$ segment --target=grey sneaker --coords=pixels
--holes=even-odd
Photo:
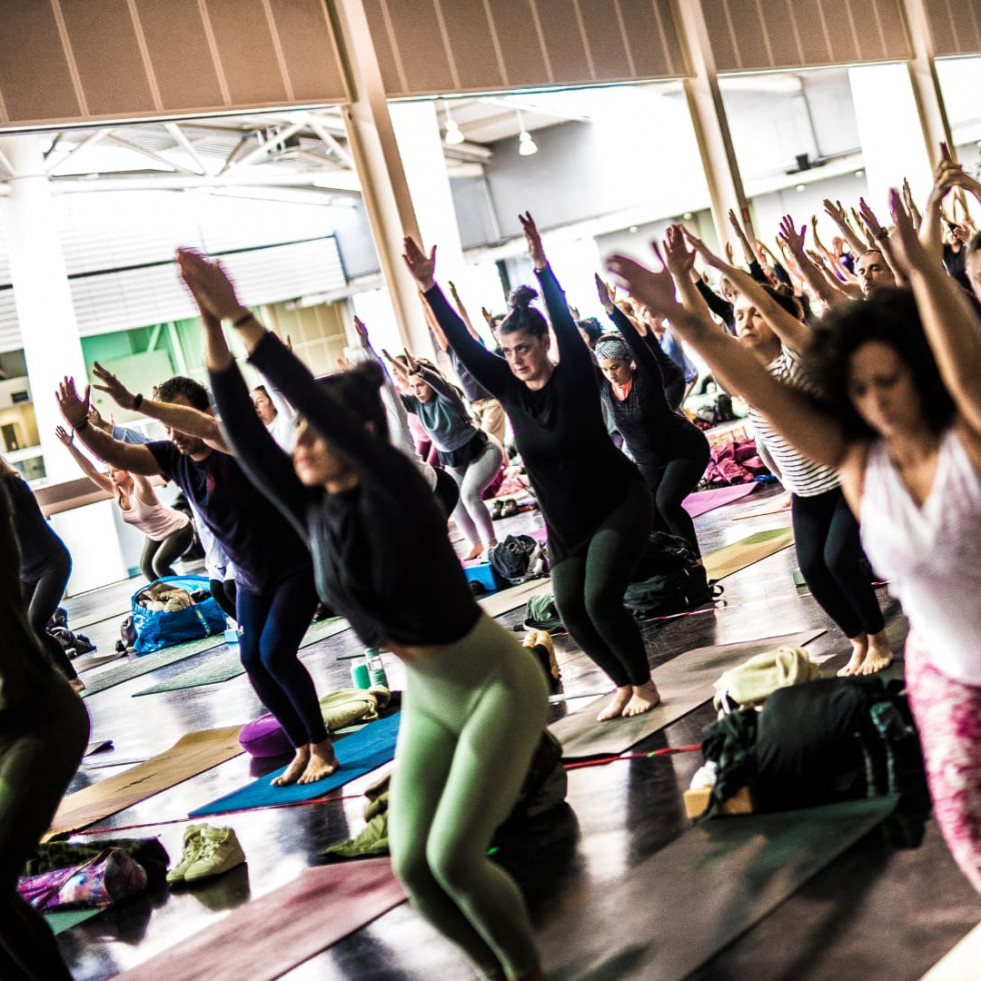
[[[183,881],[187,870],[199,857],[202,846],[202,830],[204,826],[191,824],[186,827],[183,838],[183,852],[179,863],[166,874],[167,883],[177,883]]]
[[[224,873],[244,863],[245,856],[234,830],[230,828],[216,828],[205,824],[201,829],[201,848],[195,859],[184,872],[184,881],[189,883]]]

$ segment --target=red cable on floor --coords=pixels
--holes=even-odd
[[[689,744],[684,746],[663,748],[647,753],[636,753],[605,757],[597,759],[564,764],[566,771],[582,768],[601,765],[623,760],[643,759],[701,750],[701,744]]]

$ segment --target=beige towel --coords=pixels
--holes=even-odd
[[[726,671],[714,684],[715,691],[714,702],[717,709],[721,708],[723,694],[741,707],[759,707],[771,693],[780,688],[818,679],[821,675],[820,667],[810,661],[808,654],[803,648],[784,646],[754,656],[739,666]]]

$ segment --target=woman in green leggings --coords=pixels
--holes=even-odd
[[[62,796],[79,765],[88,738],[89,722],[84,706],[65,678],[56,670],[29,623],[18,580],[19,550],[12,522],[12,505],[6,490],[0,485],[0,620],[4,640],[0,644],[0,978],[9,981],[72,981],[51,931],[41,916],[19,897],[16,888],[19,875],[42,834],[48,829]]]
[[[460,946],[487,979],[543,979],[522,896],[509,876],[486,856],[491,837],[513,808],[546,721],[546,679],[531,654],[478,608],[445,533],[445,518],[414,464],[388,442],[386,417],[378,392],[384,375],[374,362],[317,382],[303,364],[241,305],[221,267],[190,251],[179,252],[180,269],[202,312],[212,387],[229,439],[248,475],[294,524],[311,549],[320,598],[347,619],[365,646],[388,649],[405,661],[408,676],[390,800],[390,838],[394,867],[417,909],[446,936]],[[298,411],[301,418],[291,458],[274,443],[252,409],[244,381],[229,352],[221,327],[221,319],[233,322],[255,366]]]

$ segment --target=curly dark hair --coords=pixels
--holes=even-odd
[[[160,401],[167,402],[173,402],[175,398],[182,396],[186,398],[189,404],[194,408],[204,412],[208,411],[210,407],[210,397],[207,389],[200,383],[193,379],[183,376],[174,376],[161,384],[157,391],[157,396]]]
[[[529,304],[539,295],[535,289],[526,285],[521,285],[513,289],[509,297],[509,313],[497,328],[500,335],[523,331],[534,337],[541,339],[548,337],[548,323],[543,314]]]
[[[604,328],[595,317],[587,317],[576,321],[577,327],[587,335],[589,347],[594,347],[597,342],[604,332]]]
[[[317,379],[321,386],[339,403],[356,415],[363,424],[371,423],[378,434],[387,440],[389,433],[387,415],[378,390],[385,382],[384,371],[377,362],[369,361],[357,365],[349,370],[321,377]]]
[[[847,439],[875,439],[879,434],[866,423],[855,408],[849,395],[850,362],[857,350],[870,341],[888,344],[909,368],[919,394],[926,423],[934,433],[940,433],[950,426],[955,413],[954,402],[942,379],[935,357],[927,339],[911,290],[884,286],[865,300],[855,300],[834,309],[816,327],[802,364],[805,375],[818,389],[822,406],[838,420]]]

